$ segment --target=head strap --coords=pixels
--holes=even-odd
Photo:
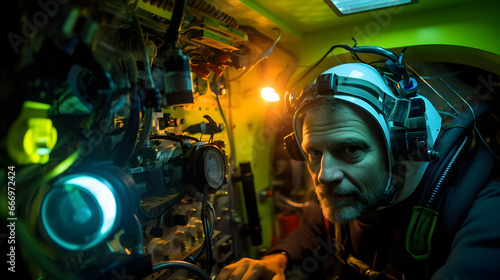
[[[386,93],[374,84],[366,80],[357,78],[340,76],[330,73],[320,75],[316,80],[315,84],[305,87],[299,99],[290,98],[290,101],[294,102],[293,106],[290,106],[296,114],[301,109],[305,107],[305,104],[319,98],[339,95],[350,96],[354,98],[358,98],[370,104],[377,111],[383,113],[387,120],[394,122],[394,125],[405,127],[410,111],[410,101],[403,98],[397,98]]]

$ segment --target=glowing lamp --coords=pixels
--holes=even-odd
[[[42,164],[48,162],[52,150],[55,146],[57,142],[57,131],[48,115],[48,112],[51,106],[47,104],[27,100],[23,104],[21,113],[11,126],[7,134],[6,141],[6,151],[13,160],[20,164],[29,164],[38,163]]]
[[[261,95],[264,100],[271,102],[276,102],[280,100],[280,98],[277,92],[271,87],[266,87],[261,90]]]
[[[48,236],[54,243],[67,250],[78,251],[90,249],[113,235],[132,214],[128,208],[134,205],[136,197],[133,193],[133,182],[129,175],[122,172],[119,168],[105,169],[94,172],[81,172],[63,176],[52,184],[42,203],[41,212],[41,218],[42,224]]]

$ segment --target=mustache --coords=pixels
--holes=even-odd
[[[322,185],[318,185],[316,188],[318,192],[318,194],[325,196],[358,196],[361,194],[359,189],[357,188],[343,188],[337,185],[336,186]]]

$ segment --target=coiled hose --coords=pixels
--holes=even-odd
[[[471,136],[465,136],[462,142],[452,158],[442,173],[439,177],[435,185],[430,194],[426,207],[430,209],[434,209],[435,204],[439,201],[440,196],[443,190],[455,174],[457,165],[463,157],[468,150],[471,142]]]

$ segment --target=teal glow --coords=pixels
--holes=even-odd
[[[115,197],[111,190],[108,182],[103,179],[97,179],[86,175],[77,177],[66,182],[66,184],[76,185],[85,189],[92,194],[95,198],[102,211],[101,213],[103,216],[103,222],[100,230],[100,234],[105,236],[110,232],[115,222],[116,218],[117,210],[117,206]]]
[[[42,205],[41,213],[42,223],[48,235],[58,245],[72,251],[83,250],[91,248],[106,239],[112,231],[115,225],[118,211],[117,201],[111,184],[103,178],[89,174],[75,174],[64,177],[55,184],[52,190],[47,194]],[[68,226],[71,224],[71,232],[67,232],[61,233],[60,228],[61,222]],[[100,222],[94,230],[89,231],[88,225],[92,224],[92,220]],[[71,212],[71,216],[63,215]],[[61,209],[62,205],[66,205],[64,209]],[[65,213],[61,212],[69,211]]]

